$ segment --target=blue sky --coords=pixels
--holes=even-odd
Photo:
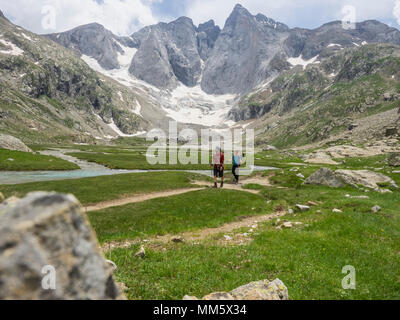
[[[184,15],[190,17],[197,24],[213,19],[222,27],[236,3],[240,2],[245,7],[253,14],[262,13],[291,27],[315,28],[324,23],[334,20],[341,20],[343,16],[342,10],[345,5],[352,5],[355,10],[357,21],[375,19],[399,28],[400,16],[400,0],[260,0],[120,0],[0,0],[0,8],[10,20],[19,25],[36,33],[45,33],[65,31],[80,25],[93,22],[101,23],[107,28],[120,35],[128,35],[144,26],[162,21],[168,22]],[[54,25],[43,24],[43,20],[50,14],[54,15]]]

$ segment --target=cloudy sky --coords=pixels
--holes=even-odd
[[[162,21],[168,22],[184,15],[192,18],[195,24],[213,19],[222,27],[236,3],[240,2],[245,7],[253,14],[262,13],[269,17],[285,23],[291,27],[315,28],[324,23],[334,20],[341,20],[345,14],[341,11],[347,5],[352,5],[355,9],[357,21],[376,19],[400,29],[400,0],[260,0],[105,0],[0,0],[0,8],[11,21],[27,29],[37,33],[48,33],[65,31],[86,23],[97,22],[119,35],[128,35],[144,26]]]

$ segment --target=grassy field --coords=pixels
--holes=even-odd
[[[141,240],[167,234],[172,235],[190,231],[195,233],[206,227],[217,227],[230,222],[239,221],[242,217],[268,214],[312,201],[316,203],[308,212],[285,216],[282,220],[303,223],[291,229],[278,230],[274,221],[262,223],[251,233],[248,227],[228,233],[233,238],[238,234],[249,233],[251,241],[241,244],[225,241],[222,233],[194,243],[143,243],[146,249],[146,257],[141,259],[134,256],[140,245],[112,250],[105,255],[118,265],[116,279],[128,286],[126,293],[129,299],[180,299],[187,294],[201,297],[214,291],[228,291],[252,281],[280,278],[288,288],[291,299],[400,299],[400,215],[398,210],[400,202],[400,190],[384,194],[347,187],[334,189],[322,186],[306,186],[297,174],[302,173],[306,178],[322,166],[305,164],[298,156],[277,151],[266,151],[256,155],[256,164],[281,168],[275,171],[262,173],[263,177],[270,176],[271,187],[264,187],[257,184],[244,185],[246,189],[260,190],[260,194],[256,195],[241,191],[207,189],[167,198],[163,198],[92,212],[87,215],[103,246],[112,241]],[[116,199],[129,195],[193,187],[191,180],[210,180],[204,176],[183,172],[157,172],[155,173],[131,174],[82,179],[0,186],[0,191],[7,197],[12,195],[21,196],[31,191],[39,190],[72,193],[85,205]],[[83,156],[93,156],[93,161],[101,161],[110,165],[127,165],[134,156],[141,157],[137,162],[144,166],[143,147],[138,145],[135,151],[129,146],[123,149],[106,146],[77,146]],[[391,177],[400,185],[400,175],[386,164],[386,155],[377,157],[336,159],[339,164],[335,166],[324,166],[333,169],[366,169],[383,173]],[[348,265],[355,266],[357,277],[356,290],[344,290],[341,284],[343,277],[342,268]],[[377,213],[371,213],[371,207],[378,205],[383,209]],[[333,213],[333,208],[340,209],[343,213]],[[366,195],[370,198],[350,198]]]
[[[54,157],[25,152],[7,150],[5,149],[0,149],[0,171],[26,171],[49,170],[75,170],[80,168],[76,164]]]
[[[118,265],[117,279],[127,284],[130,299],[180,299],[186,294],[202,296],[214,291],[228,291],[251,281],[280,278],[288,286],[291,299],[400,299],[399,265],[400,261],[400,217],[398,211],[400,193],[387,194],[369,193],[370,199],[352,199],[345,197],[346,193],[352,196],[364,194],[351,188],[330,189],[326,187],[304,186],[300,183],[286,178],[284,173],[274,178],[277,185],[286,185],[288,189],[266,188],[262,191],[263,200],[258,200],[257,205],[265,213],[277,207],[292,207],[296,204],[311,201],[322,203],[308,212],[283,218],[293,222],[302,222],[302,226],[287,230],[277,230],[272,222],[263,224],[253,236],[254,241],[243,246],[222,246],[213,239],[196,244],[166,245],[166,251],[148,248],[145,260],[136,258],[137,245],[129,249],[115,249],[106,255]],[[146,235],[155,233],[157,229],[150,232],[147,224],[135,223],[128,219],[130,213],[135,214],[133,208],[123,207],[109,211],[114,217],[100,218],[91,214],[92,224],[100,231],[100,238],[105,240],[107,231],[120,237],[114,223],[121,224],[122,231],[132,226],[133,230],[124,234],[130,240],[142,232]],[[189,229],[193,226],[188,222],[175,227],[176,220],[169,218],[179,212],[190,212],[192,221],[198,220],[193,214],[202,217],[206,214],[183,201],[180,208],[165,206],[161,215],[157,215],[159,203],[149,200],[144,208],[155,208],[155,212],[149,214],[164,222],[161,233]],[[355,266],[357,273],[357,289],[348,291],[342,288],[341,283],[344,276],[341,272],[345,265]],[[244,195],[242,208],[250,208],[255,201],[248,195]],[[377,204],[383,208],[378,214],[371,213],[371,207]],[[207,210],[207,218],[217,222],[215,208],[212,214]],[[333,208],[341,209],[343,213],[332,213]],[[129,227],[122,227],[129,220]],[[273,201],[268,206],[267,200]],[[108,224],[102,224],[108,219]]]
[[[208,227],[217,227],[227,222],[235,221],[240,216],[246,216],[266,213],[269,209],[265,200],[260,196],[238,191],[228,190],[215,190],[209,189],[171,197],[166,199],[162,198],[134,204],[89,213],[90,220],[101,242],[116,240],[122,240],[168,234],[175,234],[180,232],[197,230]]]
[[[117,279],[128,286],[127,295],[130,299],[180,299],[186,294],[201,297],[214,291],[229,291],[241,285],[258,280],[279,278],[287,285],[291,299],[400,299],[400,216],[398,210],[400,195],[398,190],[389,194],[362,191],[349,187],[334,189],[321,186],[305,186],[302,179],[295,175],[300,172],[306,176],[317,170],[319,166],[305,166],[294,172],[288,168],[277,171],[270,179],[272,187],[263,187],[249,184],[248,188],[261,190],[260,196],[248,194],[233,195],[240,203],[238,215],[254,215],[270,213],[281,208],[294,208],[296,204],[306,204],[308,200],[318,204],[309,211],[285,216],[283,220],[303,223],[291,229],[278,230],[275,226],[275,221],[264,223],[252,234],[253,241],[240,246],[223,241],[224,233],[196,243],[165,244],[146,246],[146,256],[143,260],[134,256],[140,245],[135,245],[128,249],[115,249],[106,255],[118,265]],[[158,200],[91,213],[90,218],[102,242],[113,240],[131,240],[159,234],[173,234],[209,226],[217,226],[237,219],[234,204],[228,203],[225,211],[225,197],[230,197],[230,191],[207,190],[168,199]],[[400,174],[394,174],[385,164],[385,156],[346,159],[343,163],[332,168],[361,169],[365,167],[380,169],[398,182]],[[341,285],[343,277],[342,268],[348,265],[355,266],[357,278],[357,290],[344,290]],[[378,205],[383,209],[377,213],[371,213],[371,207]],[[234,237],[235,233],[250,232],[248,227],[228,234]],[[202,203],[207,205],[193,207],[193,203]],[[350,198],[367,195],[368,199]],[[339,209],[343,213],[333,213],[333,208]],[[186,222],[184,216],[191,216]],[[146,217],[142,217],[144,210]]]
[[[39,182],[15,185],[0,185],[0,191],[7,197],[14,195],[20,197],[32,191],[54,191],[64,193],[72,193],[80,200],[83,205],[95,204],[104,201],[122,198],[128,195],[161,191],[184,188],[189,188],[194,186],[190,183],[193,180],[205,180],[205,176],[183,172],[155,172],[153,173],[146,173],[124,174],[120,175],[68,180]]]

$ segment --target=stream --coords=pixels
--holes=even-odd
[[[5,185],[9,184],[12,185],[32,182],[49,181],[73,179],[115,175],[133,173],[145,173],[156,172],[177,171],[181,171],[200,174],[212,177],[213,174],[211,169],[209,170],[120,170],[110,169],[104,166],[78,159],[74,157],[66,155],[66,153],[80,152],[78,150],[47,150],[39,152],[42,154],[54,156],[71,162],[76,164],[82,169],[67,171],[0,171],[0,183]],[[274,170],[277,168],[256,166],[252,168],[255,171],[263,171]]]

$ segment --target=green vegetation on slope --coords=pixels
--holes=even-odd
[[[75,170],[80,168],[76,164],[51,156],[40,155],[26,152],[14,151],[4,149],[0,149],[0,170],[5,171],[26,171],[49,170]]]

